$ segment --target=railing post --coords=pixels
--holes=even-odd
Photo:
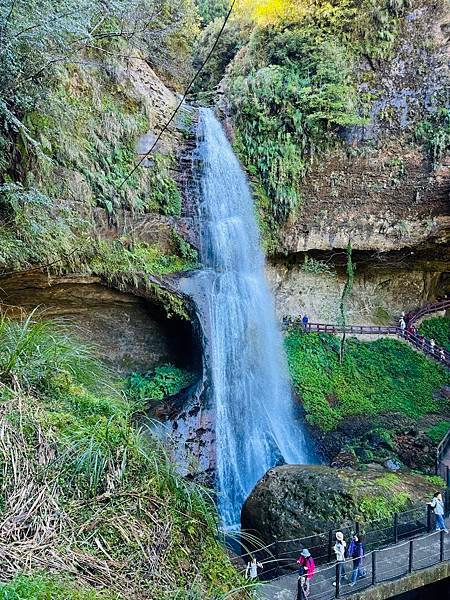
[[[360,523],[355,521],[355,531],[356,535],[358,535],[359,537],[360,531]]]
[[[432,513],[432,509],[430,505],[427,505],[427,532],[430,533],[432,529],[432,521],[431,517]]]
[[[444,546],[445,537],[444,539],[445,532],[446,531],[442,530],[440,532],[440,562],[443,562],[444,560],[444,555],[445,545]]]
[[[398,542],[398,513],[394,513],[394,520],[393,524],[394,534],[394,544],[397,544]]]
[[[413,548],[414,548],[413,544],[413,540],[410,540],[409,549],[409,559],[408,572],[411,573],[413,569],[413,557],[414,559],[413,552]]]
[[[375,549],[372,553],[372,585],[376,585],[376,574],[377,576],[376,569],[377,567],[376,562],[376,558],[377,552]]]
[[[335,591],[335,597],[338,598],[340,597],[340,565],[339,561],[336,565],[336,567],[335,572],[336,570],[335,577],[336,577],[335,584],[336,582]]]
[[[332,556],[332,550],[333,534],[333,530],[329,530],[328,539],[328,562],[331,562]]]

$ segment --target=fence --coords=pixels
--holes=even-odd
[[[344,561],[345,579],[340,576],[340,565],[336,564],[317,569],[311,582],[310,600],[330,600],[347,596],[356,592],[360,592],[378,584],[396,580],[414,572],[427,568],[450,559],[450,536],[443,531],[438,531],[385,548],[366,552],[354,586],[349,585],[353,568],[353,559]],[[297,589],[297,575],[288,577],[289,582],[284,578],[279,581],[278,589],[282,589],[286,582],[289,588]],[[304,595],[299,588],[297,595],[298,600],[304,600]],[[272,589],[277,586],[271,585]]]
[[[431,508],[427,506],[393,514],[392,517],[373,520],[363,525],[357,522],[338,528],[305,537],[286,540],[278,540],[262,548],[254,549],[252,553],[265,567],[260,577],[265,580],[270,580],[297,569],[297,560],[303,548],[308,548],[317,565],[329,563],[334,559],[333,547],[336,541],[335,535],[337,531],[342,531],[346,539],[350,539],[353,532],[359,533],[364,536],[366,552],[370,552],[402,541],[424,533],[430,533],[434,526],[434,519]],[[444,499],[446,514],[450,514],[450,494],[447,488],[444,493]]]

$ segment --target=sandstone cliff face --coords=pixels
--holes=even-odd
[[[131,293],[125,293],[102,285],[101,278],[84,275],[52,276],[37,272],[12,275],[2,280],[0,294],[0,312],[19,315],[24,311],[28,312],[37,307],[43,318],[62,318],[73,328],[74,334],[92,344],[99,357],[121,374],[126,374],[134,370],[144,372],[161,363],[167,362],[197,368],[199,358],[191,323],[178,319],[168,320],[160,306],[151,301]]]
[[[301,187],[302,202],[296,213],[281,230],[277,251],[288,254],[317,249],[345,248],[350,240],[354,249],[386,251],[413,247],[421,243],[444,244],[449,237],[450,155],[443,155],[437,168],[433,168],[431,159],[414,140],[415,127],[435,114],[439,106],[445,106],[448,88],[449,14],[441,2],[414,2],[414,9],[405,17],[396,51],[389,60],[377,62],[369,61],[358,66],[359,93],[368,97],[369,123],[364,127],[349,128],[341,133],[346,143],[344,147],[324,156],[316,157]]]
[[[363,324],[384,325],[396,322],[402,311],[409,311],[435,299],[447,285],[445,273],[449,263],[444,260],[431,262],[429,265],[416,259],[414,254],[389,261],[382,261],[376,257],[361,256],[356,253],[354,257],[355,271],[353,287],[347,302],[347,320],[349,324]],[[277,313],[280,319],[286,316],[297,317],[306,313],[311,322],[330,323],[338,322],[340,301],[346,277],[342,267],[330,262],[330,272],[314,273],[308,272],[301,260],[294,262],[280,258],[268,262],[267,273],[275,299]]]

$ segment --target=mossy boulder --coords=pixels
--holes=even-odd
[[[376,464],[364,471],[353,469],[336,469],[325,466],[285,465],[269,470],[252,491],[242,509],[241,520],[243,529],[251,531],[268,544],[278,540],[291,540],[313,535],[333,529],[344,527],[353,527],[356,521],[369,528],[371,520],[390,519],[395,512],[400,512],[423,506],[423,516],[426,512],[425,503],[440,484],[439,479],[410,474],[393,474]]]

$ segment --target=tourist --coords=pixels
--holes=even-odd
[[[312,578],[314,574],[315,567],[315,563],[308,549],[304,548],[302,551],[300,556],[297,561],[298,566],[299,564],[299,569],[298,573],[300,578],[305,577],[305,570],[306,572],[306,580],[303,585],[302,589],[306,597],[310,594],[310,583]]]
[[[363,577],[366,575],[363,563],[364,551],[364,547],[362,537],[358,534],[353,534],[352,539],[349,545],[349,549],[348,551],[349,555],[353,560],[353,569],[351,581],[350,586],[354,586],[358,578]]]
[[[258,575],[258,568],[263,570],[263,565],[257,561],[255,557],[252,557],[251,561],[248,562],[247,565],[245,573],[245,578],[248,579],[252,580],[257,579]]]
[[[439,354],[440,359],[442,362],[446,362],[446,358],[444,349],[441,348]]]
[[[404,335],[406,327],[406,323],[404,318],[402,316],[399,321],[399,325],[401,330],[401,334]]]
[[[336,534],[336,542],[333,548],[336,555],[336,559],[339,564],[339,571],[340,581],[346,578],[345,563],[345,554],[347,545],[342,532],[338,531]],[[333,585],[336,586],[336,582],[333,582]]]
[[[302,319],[302,322],[305,329],[306,329],[308,324],[309,320],[308,316],[305,313]]]
[[[436,340],[432,339],[430,341],[430,350],[432,354],[434,354],[435,348],[435,341]]]
[[[444,518],[444,505],[441,492],[436,492],[433,496],[433,500],[427,504],[433,509],[435,516],[436,521],[435,526],[435,531],[443,530],[448,533],[445,523]]]
[[[308,572],[302,565],[298,570],[297,593],[297,600],[304,600],[309,597],[310,590],[307,576]]]

